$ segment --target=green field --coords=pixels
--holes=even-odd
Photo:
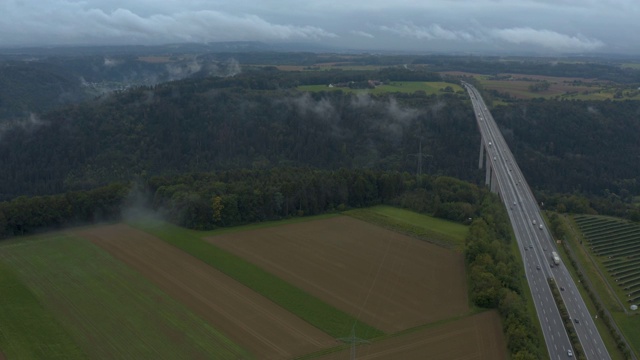
[[[623,68],[640,69],[640,63],[624,63],[619,66]]]
[[[423,239],[451,248],[462,251],[468,231],[468,227],[461,224],[440,219],[403,209],[387,206],[376,206],[368,208],[351,210],[344,213],[347,215],[385,227],[405,234]]]
[[[9,359],[83,359],[87,357],[77,345],[66,330],[43,305],[39,300],[20,280],[13,270],[4,263],[0,262],[0,351]]]
[[[315,92],[324,91],[332,91],[341,90],[345,92],[356,93],[365,93],[374,94],[393,93],[397,92],[404,93],[413,93],[417,91],[423,91],[428,94],[444,94],[443,89],[448,86],[452,88],[454,92],[463,90],[459,85],[443,82],[431,82],[409,81],[404,81],[402,82],[391,82],[390,84],[380,85],[373,89],[352,89],[345,87],[335,87],[331,88],[326,85],[306,85],[298,86],[297,89],[301,91]]]
[[[348,336],[350,328],[345,329],[345,324],[354,324],[363,338],[373,338],[383,336],[383,332],[357,320],[352,316],[328,304],[239,257],[238,257],[201,239],[209,233],[203,232],[198,237],[191,231],[166,223],[148,221],[135,223],[132,225],[161,239],[215,268],[286,309],[335,338]]]
[[[34,295],[35,299],[31,300],[15,279],[4,277],[18,284],[14,288],[16,299],[24,299],[22,311],[12,319],[5,316],[1,319],[0,330],[10,328],[3,322],[14,323],[19,320],[33,325],[34,339],[21,336],[24,331],[18,328],[12,341],[30,341],[25,345],[34,350],[48,353],[41,358],[53,358],[61,352],[67,352],[65,359],[82,358],[82,352],[74,351],[73,344],[64,341],[64,332],[47,318],[54,316],[89,358],[134,359],[218,358],[223,359],[249,358],[250,355],[202,320],[154,286],[139,274],[88,241],[63,235],[41,236],[38,240],[0,246],[0,260],[12,268],[18,278]],[[32,345],[49,336],[53,342],[58,335],[60,346],[48,349]],[[10,346],[2,350],[11,358],[32,358],[19,356],[12,357],[13,349],[22,346]]]

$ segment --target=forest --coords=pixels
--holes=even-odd
[[[67,59],[56,57],[45,63],[18,63],[24,69],[4,78],[14,84],[27,79],[19,96],[11,97],[0,94],[0,102],[15,105],[20,98],[22,117],[0,120],[0,201],[10,201],[21,196],[43,196],[88,191],[113,184],[150,183],[152,178],[247,169],[251,171],[277,169],[360,170],[448,176],[480,184],[484,174],[477,167],[479,136],[467,94],[446,92],[432,96],[421,92],[374,95],[336,90],[308,93],[295,89],[300,85],[317,85],[343,82],[390,81],[457,81],[452,76],[443,77],[432,70],[443,69],[498,71],[516,70],[548,74],[570,66],[569,74],[606,78],[610,74],[633,71],[601,62],[559,66],[537,61],[506,61],[445,57],[412,58],[414,62],[430,62],[430,67],[385,67],[375,70],[282,71],[273,66],[245,65],[240,69],[228,54],[198,55],[199,67],[190,68],[186,61],[173,64],[186,72],[182,80],[136,86],[97,96],[88,101],[40,102],[43,108],[29,107],[44,95],[30,92],[26,85],[39,81],[52,84],[46,95],[64,83],[72,90],[75,83],[66,80],[83,72],[89,80],[121,79],[130,71],[148,75],[169,69],[157,64],[143,67],[135,57],[121,57],[119,64],[97,71],[105,56]],[[496,106],[491,110],[529,183],[547,207],[561,211],[610,214],[640,220],[636,203],[640,188],[638,183],[640,146],[635,138],[640,126],[638,101],[563,101],[536,99],[516,101],[506,106]],[[285,56],[277,53],[234,54],[245,62],[275,62]],[[341,57],[299,53],[290,55],[290,63],[312,63]],[[407,58],[362,56],[351,60],[356,63],[394,63]],[[17,63],[5,63],[5,70]]]

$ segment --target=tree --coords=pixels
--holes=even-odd
[[[223,205],[221,196],[215,196],[213,199],[213,205],[212,203],[213,213],[213,218],[215,223],[221,223],[222,219],[222,212],[224,208],[224,203]]]

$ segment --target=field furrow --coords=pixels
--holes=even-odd
[[[88,229],[79,233],[138,271],[175,299],[185,305],[225,333],[237,343],[243,346],[262,359],[286,359],[334,345],[336,341],[282,308],[206,264],[153,236],[123,224]]]

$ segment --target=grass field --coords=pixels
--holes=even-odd
[[[344,214],[405,234],[429,241],[450,248],[460,251],[463,250],[465,239],[468,233],[468,227],[464,225],[416,213],[408,210],[387,206],[377,206],[368,208],[351,210]]]
[[[255,265],[231,253],[213,245],[193,235],[193,232],[166,223],[150,222],[132,224],[135,226],[156,236],[161,239],[195,257],[224,273],[303,319],[335,338],[348,336],[352,324],[361,330],[361,336],[365,338],[372,338],[383,335],[383,332],[357,320],[343,311],[339,310],[304,291],[288,283]]]
[[[413,93],[417,91],[423,91],[428,94],[444,94],[443,89],[449,86],[455,91],[464,91],[459,85],[443,82],[434,82],[404,81],[402,82],[391,82],[390,84],[380,85],[373,89],[352,89],[345,87],[336,87],[330,88],[326,85],[305,85],[296,87],[298,90],[312,92],[341,90],[345,92],[356,93],[361,93],[378,94],[399,92],[402,93]]]
[[[35,295],[38,302],[27,302],[29,309],[23,312],[24,320],[29,320],[28,314],[42,312],[37,305],[42,304],[64,327],[89,358],[131,358],[142,359],[209,358],[214,357],[224,359],[248,358],[248,353],[230,341],[223,335],[151,284],[143,277],[86,240],[64,235],[55,235],[24,243],[1,247],[0,258],[16,272],[19,278]],[[72,358],[74,353],[70,352],[68,358]]]
[[[67,331],[43,305],[35,295],[26,287],[10,267],[0,261],[0,352],[8,359],[83,359],[88,358],[78,346]],[[0,247],[0,252],[4,252],[4,248]],[[5,358],[0,354],[0,358]]]

